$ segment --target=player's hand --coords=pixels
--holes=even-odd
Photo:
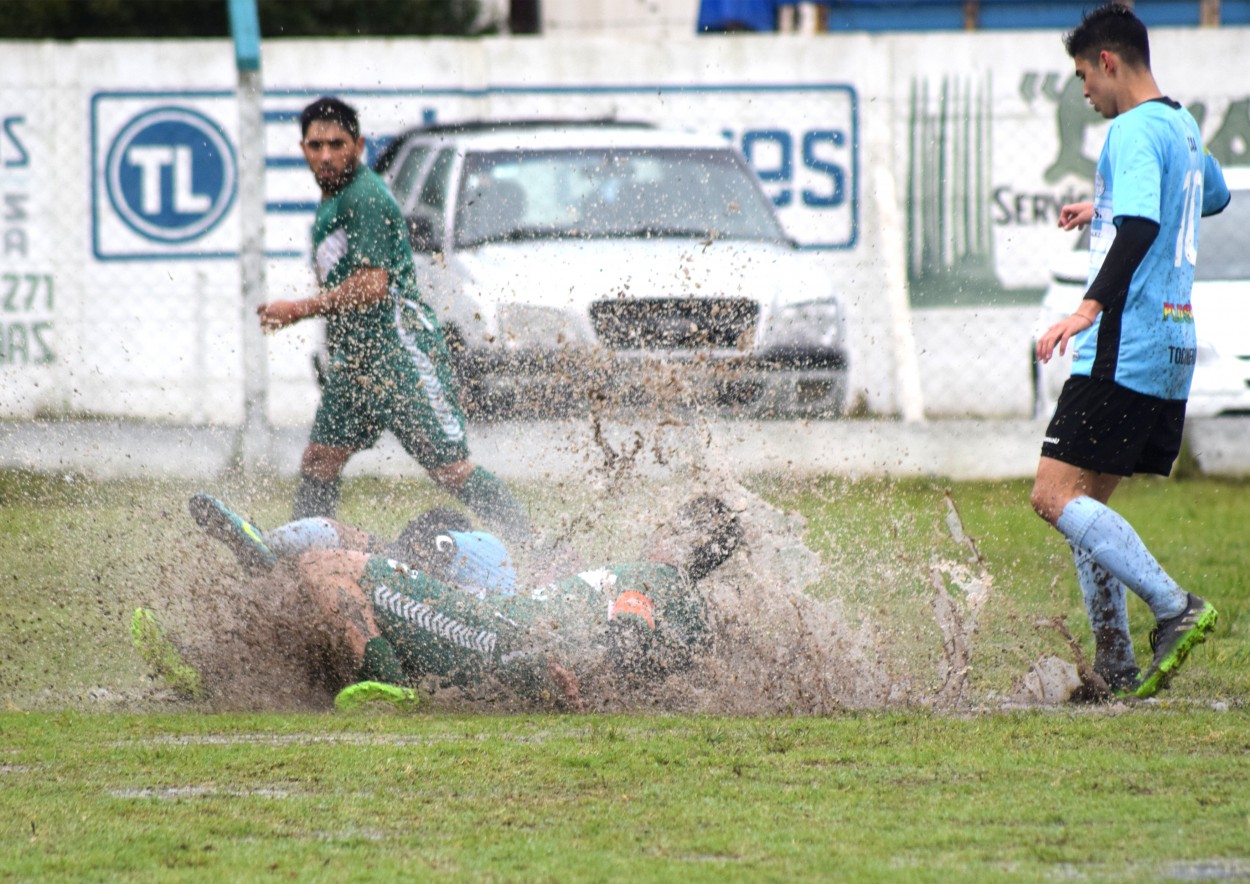
[[[1094,213],[1094,204],[1090,202],[1082,202],[1064,205],[1060,210],[1058,222],[1058,226],[1065,230],[1072,230],[1076,228],[1084,229],[1092,220]]]
[[[1036,358],[1043,363],[1049,362],[1057,348],[1060,356],[1066,353],[1068,343],[1072,336],[1091,327],[1093,322],[1089,317],[1079,313],[1074,313],[1053,325],[1039,337],[1036,346]]]
[[[260,323],[263,331],[270,332],[276,331],[286,327],[306,317],[302,302],[285,300],[278,300],[264,304],[257,308],[257,313],[260,319]]]

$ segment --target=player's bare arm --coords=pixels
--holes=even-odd
[[[281,329],[307,318],[346,311],[363,309],[385,299],[388,294],[388,272],[383,268],[363,268],[358,270],[336,287],[325,290],[310,298],[299,300],[276,300],[260,306],[257,310],[263,331],[270,332]]]
[[[1102,304],[1096,300],[1087,298],[1083,300],[1077,311],[1052,326],[1039,337],[1036,346],[1036,358],[1045,364],[1053,357],[1056,347],[1061,356],[1065,354],[1069,340],[1075,335],[1091,327],[1102,309]]]
[[[1058,226],[1064,230],[1083,229],[1092,221],[1094,210],[1094,203],[1086,201],[1064,205],[1060,210],[1058,222]]]

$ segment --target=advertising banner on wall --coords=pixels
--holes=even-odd
[[[229,112],[235,109],[231,94],[224,93],[100,91],[92,95],[91,106],[93,256],[101,260],[166,258],[175,256],[232,257],[238,254],[238,224],[224,224],[236,195],[238,137]]]
[[[1011,303],[1014,292],[1023,291],[1026,299],[1048,283],[1051,264],[1077,238],[1055,230],[1062,205],[1091,198],[1095,165],[1110,124],[1093,110],[1056,33],[1030,32],[991,36],[983,34],[901,35],[896,38],[893,73],[893,101],[900,147],[898,175],[906,182],[909,241],[908,267],[914,306],[955,303]],[[1152,68],[1164,94],[1185,105],[1198,121],[1207,147],[1225,167],[1250,164],[1250,79],[1225,76],[1236,67],[1245,31],[1229,27],[1220,31],[1158,29],[1152,36]]]
[[[57,337],[58,309],[64,304],[66,276],[58,275],[57,268],[70,259],[73,251],[57,232],[49,185],[57,162],[53,137],[56,90],[48,75],[49,48],[32,52],[30,65],[6,73],[0,83],[0,414],[10,410],[27,411],[51,408],[56,402]]]
[[[853,249],[859,233],[857,179],[860,152],[857,91],[850,83],[823,82],[757,86],[746,84],[656,84],[641,86],[593,86],[499,87],[476,89],[362,88],[327,85],[296,91],[273,88],[266,95],[267,212],[275,226],[273,257],[298,257],[284,215],[302,214],[306,225],[315,207],[316,192],[299,151],[298,113],[302,106],[324,94],[335,94],[358,108],[373,158],[396,134],[418,125],[489,119],[619,119],[717,132],[738,145],[761,178],[789,233],[806,248]],[[231,223],[238,149],[233,94],[225,91],[101,90],[91,95],[92,205],[93,255],[99,260],[138,260],[160,258],[234,258],[237,254],[238,225]]]

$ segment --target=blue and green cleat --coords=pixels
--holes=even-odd
[[[188,509],[193,519],[210,536],[223,542],[230,549],[246,572],[250,574],[272,570],[278,561],[277,557],[266,544],[259,529],[228,508],[223,502],[207,494],[198,493],[189,498]]]
[[[1146,699],[1155,695],[1159,690],[1167,687],[1172,676],[1183,663],[1192,649],[1206,640],[1207,634],[1213,630],[1218,618],[1218,612],[1211,604],[1190,593],[1187,597],[1187,606],[1181,614],[1167,621],[1159,623],[1151,635],[1151,645],[1154,652],[1153,660],[1133,693],[1138,699]]]
[[[411,711],[416,709],[419,704],[418,696],[413,689],[375,681],[362,681],[343,688],[337,695],[334,702],[337,709],[341,711],[349,711],[374,702],[387,702],[400,711]]]
[[[130,627],[133,646],[157,676],[161,678],[177,693],[190,699],[199,699],[202,694],[202,683],[200,674],[191,664],[187,663],[151,610],[141,607],[135,610],[131,618]]]

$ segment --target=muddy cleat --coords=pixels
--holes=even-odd
[[[257,528],[210,495],[199,493],[190,498],[188,505],[189,512],[198,525],[210,536],[223,542],[233,553],[248,574],[271,570],[277,564],[277,557],[267,546]]]
[[[1112,697],[1118,700],[1125,700],[1138,698],[1139,683],[1135,682],[1120,688],[1112,688],[1111,693]]]
[[[1122,670],[1105,670],[1096,666],[1092,674],[1097,678],[1086,678],[1087,673],[1080,673],[1081,684],[1074,689],[1068,698],[1070,702],[1081,704],[1105,703],[1118,699],[1126,699],[1135,696],[1135,692],[1140,683],[1140,673],[1136,667]]]
[[[1096,658],[1094,671],[1105,683],[1111,695],[1117,698],[1133,697],[1141,682],[1140,669],[1136,666],[1127,666],[1113,667]]]
[[[135,610],[132,616],[130,626],[133,646],[158,677],[162,678],[177,693],[191,699],[199,699],[202,689],[201,676],[193,666],[186,662],[151,610],[140,607]]]
[[[1152,697],[1161,689],[1167,687],[1171,677],[1185,660],[1193,647],[1205,641],[1208,633],[1214,628],[1218,617],[1216,609],[1209,603],[1189,592],[1187,608],[1179,615],[1159,624],[1151,634],[1151,646],[1154,651],[1153,660],[1133,695],[1141,699]]]
[[[1104,678],[1113,697],[1120,699],[1124,699],[1137,696],[1137,692],[1141,684],[1140,670],[1134,669]]]
[[[1114,624],[1109,624],[1093,630],[1095,641],[1095,655],[1093,669],[1106,685],[1109,697],[1122,698],[1133,696],[1141,681],[1139,668],[1136,663],[1131,637],[1127,630],[1127,623],[1121,628]]]
[[[377,701],[389,703],[400,711],[414,711],[420,702],[414,690],[400,686],[374,681],[363,681],[344,688],[335,697],[335,707],[341,711],[354,710],[366,704]]]

